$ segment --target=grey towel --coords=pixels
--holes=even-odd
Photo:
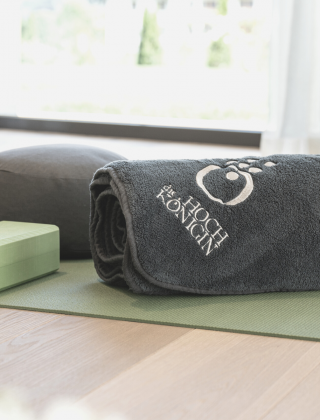
[[[111,163],[95,173],[91,186],[91,206],[90,239],[93,258],[98,275],[108,284],[127,285],[133,292],[148,294],[194,293],[199,294],[244,294],[277,291],[320,290],[320,157],[313,155],[275,155],[264,158],[252,157],[237,159],[175,160],[149,161],[119,161]]]

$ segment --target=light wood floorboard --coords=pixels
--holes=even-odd
[[[35,312],[27,311],[20,311],[8,309],[0,308],[0,343],[12,339],[17,336],[30,330],[34,329],[55,319],[62,315]]]
[[[288,392],[286,396],[277,404],[270,408],[269,413],[262,419],[267,420],[289,420],[293,419],[314,420],[320,420],[320,367],[319,365],[314,369],[300,382]]]
[[[0,386],[18,387],[26,391],[29,402],[37,409],[43,407],[53,397],[64,396],[72,399],[78,398],[92,391],[98,387],[177,338],[188,333],[189,329],[147,324],[143,324],[92,318],[69,316],[62,316],[46,324],[0,344]],[[20,311],[22,321],[25,316],[25,312]]]
[[[101,413],[119,413],[127,420],[158,419],[281,420],[320,419],[320,343],[313,342],[247,335],[100,319],[4,309],[0,309],[0,387],[18,387],[24,392],[28,401],[35,410],[43,409],[52,401],[60,397],[69,398],[79,407],[85,406]]]
[[[320,363],[320,343],[310,343],[310,348],[277,380],[258,398],[238,417],[234,420],[259,419],[275,419],[280,417],[272,415],[278,412],[278,406],[282,404],[282,401],[287,401],[289,396],[293,394],[297,388],[299,389],[300,384],[305,382],[304,379],[309,378],[309,374],[315,371],[320,379],[320,373],[318,368]],[[303,408],[304,415],[298,414],[298,412],[291,413],[291,419],[307,419],[311,412],[307,409],[306,411],[307,403],[306,405],[300,397],[298,399],[298,405]],[[309,407],[315,406],[319,406],[320,383],[313,389],[317,391],[311,398],[314,402],[310,401]],[[302,391],[301,395],[305,395]]]
[[[116,377],[85,397],[79,404],[84,403],[99,410],[124,413],[130,419],[149,419],[151,414],[153,419],[230,419],[243,418],[248,420],[262,418],[276,401],[280,399],[320,362],[320,344],[312,342],[199,330],[194,331],[181,337]],[[290,419],[303,419],[292,413]],[[253,406],[260,399],[261,405]],[[317,383],[318,393],[320,388]]]

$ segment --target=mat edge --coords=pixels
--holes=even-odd
[[[289,335],[280,334],[276,334],[262,332],[258,332],[243,330],[238,329],[236,330],[224,328],[202,327],[190,324],[183,324],[168,322],[160,322],[150,321],[133,318],[124,317],[102,316],[94,314],[86,314],[77,312],[52,310],[48,312],[49,311],[41,309],[35,308],[31,309],[27,307],[6,305],[0,304],[0,308],[6,309],[21,310],[32,312],[50,313],[55,314],[74,316],[94,318],[115,320],[148,324],[169,326],[204,330],[211,331],[226,332],[230,333],[260,336],[269,337],[298,340],[307,341],[320,342],[320,338],[314,337],[293,336]]]

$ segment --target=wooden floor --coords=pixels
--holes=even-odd
[[[262,419],[297,419],[320,419],[320,343],[183,328],[91,318],[4,309],[0,309],[0,386],[17,387],[24,391],[30,404],[36,409],[42,409],[51,401],[62,396],[70,398],[80,407],[86,406],[100,413],[119,413],[123,419],[235,419],[239,420]]]

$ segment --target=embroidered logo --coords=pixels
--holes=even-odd
[[[228,233],[224,230],[216,219],[211,217],[208,211],[203,208],[200,203],[191,196],[187,199],[183,200],[179,197],[175,197],[177,193],[173,190],[171,185],[168,186],[164,186],[156,197],[164,204],[168,211],[174,214],[205,253],[207,257],[214,249],[218,249],[223,241],[228,238]]]
[[[258,160],[252,159],[248,159],[247,162],[238,163],[238,161],[230,161],[226,163],[227,167],[225,168],[215,165],[210,165],[199,171],[196,176],[196,181],[198,185],[208,197],[212,200],[225,205],[233,206],[241,203],[247,199],[251,194],[253,190],[254,185],[251,173],[255,173],[262,172],[262,170],[256,166],[250,165],[253,163],[258,162]],[[244,177],[245,181],[245,185],[240,193],[233,199],[227,202],[224,202],[220,199],[211,195],[207,188],[205,186],[203,182],[206,175],[212,171],[218,170],[219,169],[231,169],[234,171],[226,171],[226,178],[232,181],[237,180],[240,176]],[[267,162],[263,164],[268,167],[276,165],[272,162]],[[238,167],[234,165],[238,164]],[[243,169],[245,170],[240,170],[239,168]]]
[[[276,163],[269,161],[263,163],[258,159],[247,159],[246,161],[239,162],[234,160],[226,163],[224,167],[216,165],[210,165],[200,170],[196,176],[196,183],[201,189],[210,199],[223,205],[233,206],[244,202],[251,194],[254,188],[254,182],[251,174],[262,172],[262,169],[257,166],[257,163],[266,167],[274,167]],[[168,211],[175,215],[178,219],[204,252],[207,257],[214,249],[218,249],[221,245],[229,236],[227,232],[216,219],[212,217],[206,209],[196,200],[191,196],[183,200],[177,196],[171,185],[163,186],[157,197],[161,201]],[[234,198],[226,202],[224,202],[219,198],[213,196],[208,190],[204,184],[204,179],[207,174],[218,169],[225,171],[226,178],[231,181],[237,180],[240,176],[244,177],[245,184],[240,193]]]

